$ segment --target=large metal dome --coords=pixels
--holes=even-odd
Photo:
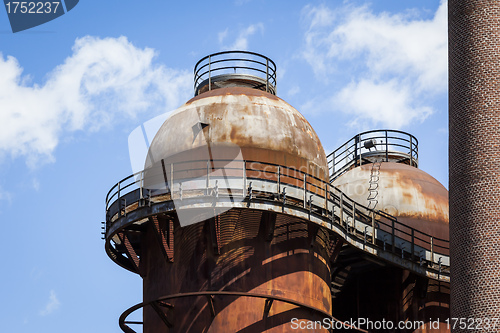
[[[152,142],[146,164],[146,168],[165,158],[185,161],[190,159],[186,154],[193,155],[193,152],[206,150],[211,154],[222,153],[231,155],[234,150],[241,150],[243,160],[258,161],[293,167],[325,180],[327,179],[327,164],[325,152],[317,135],[309,123],[299,112],[286,102],[272,94],[256,89],[241,87],[215,89],[196,96],[175,111],[163,124]]]

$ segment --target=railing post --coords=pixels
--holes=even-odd
[[[332,174],[331,174],[332,176],[335,172],[335,152],[333,152],[332,155]]]
[[[392,219],[391,218],[392,224],[391,230],[392,228],[391,234],[392,250],[393,254],[395,251],[395,221],[396,220]]]
[[[174,183],[174,178],[173,176],[174,172],[173,163],[171,163],[170,166],[170,189],[171,199],[173,199]]]
[[[372,217],[371,221],[372,229],[372,244],[376,245],[375,230],[375,213],[376,212],[372,211]]]
[[[210,170],[210,161],[207,160],[207,170],[206,175],[207,173],[206,180],[206,195],[210,194],[209,193],[210,180],[209,176]]]
[[[268,88],[269,82],[269,60],[270,59],[266,58],[266,92],[269,92]]]
[[[245,194],[246,188],[247,179],[246,176],[246,161],[243,161],[243,180],[242,197],[245,198],[246,196],[246,192]]]
[[[410,134],[410,166],[413,166],[413,152],[412,141],[412,137]]]
[[[432,268],[434,261],[434,246],[433,237],[432,235],[430,239],[431,255],[430,265]]]
[[[339,207],[340,209],[339,215],[340,219],[339,223],[342,227],[343,225],[343,220],[344,222],[343,215],[343,192],[341,192],[340,197]]]
[[[355,137],[354,154],[354,164],[356,167],[358,160],[358,143],[360,143],[360,137],[358,133]],[[360,158],[360,163],[361,161],[361,156]],[[359,155],[361,155],[360,153]]]
[[[386,129],[385,133],[385,137],[386,149],[386,162],[388,162],[388,133]]]
[[[356,209],[356,204],[353,200],[352,207],[352,222],[353,232],[356,233],[356,221],[355,217]]]
[[[362,149],[361,142],[361,135],[359,135],[358,143],[359,145],[359,166],[363,165],[362,164],[362,160],[361,147]]]
[[[332,227],[335,220],[335,215],[334,217],[335,210],[335,206],[333,200],[332,201],[331,216],[331,223]]]
[[[324,196],[325,194],[324,206],[326,217],[328,214],[328,196],[329,192],[328,191],[328,187],[329,183],[325,183],[325,189]]]
[[[304,177],[303,182],[304,186],[303,187],[304,194],[303,201],[303,207],[306,208],[306,203],[307,197],[306,199],[307,193],[307,187],[306,178],[307,174],[304,173]]]
[[[122,183],[118,182],[117,191],[117,198],[118,202],[119,214],[118,216],[121,216],[121,213],[122,209],[121,211],[122,206],[121,201],[121,195],[120,190],[121,184]]]
[[[277,186],[277,193],[280,194],[281,190],[281,178],[280,180],[281,172],[281,167],[282,166],[278,165],[278,169]]]
[[[411,231],[411,259],[413,262],[414,258],[414,251],[415,243],[415,239],[414,232],[415,234],[415,229],[412,228]]]
[[[209,55],[209,67],[208,71],[209,77],[209,92],[211,89],[211,55]]]
[[[164,159],[161,159],[162,169],[164,181],[165,188],[165,192],[166,194],[168,189],[169,191],[169,188],[167,176],[165,165]]]
[[[144,177],[144,171],[141,171],[140,174],[140,200],[142,201],[143,197],[144,199],[143,193]]]
[[[416,149],[416,154],[415,152],[416,156],[416,162],[418,167],[418,145],[416,145],[415,149],[416,147],[415,151]]]

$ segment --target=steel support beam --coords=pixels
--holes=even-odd
[[[163,229],[164,222],[163,224],[159,219],[156,215],[149,218],[153,228],[156,238],[159,242],[160,248],[165,258],[170,262],[174,262],[174,224],[171,219],[167,220],[165,231]]]
[[[132,264],[136,272],[142,276],[140,268],[140,258],[137,254],[128,236],[127,231],[123,231],[117,234],[124,247],[128,258]]]
[[[173,320],[169,318],[168,313],[168,312],[173,311],[173,306],[169,304],[159,301],[154,301],[150,303],[151,306],[163,322],[170,329],[173,325]],[[164,309],[167,309],[167,313],[166,313]]]

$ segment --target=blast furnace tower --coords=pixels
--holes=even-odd
[[[118,321],[123,332],[132,333],[140,324],[144,333],[254,332],[311,332],[310,323],[339,324],[341,320],[363,316],[375,320],[422,320],[447,318],[449,276],[447,194],[441,184],[418,168],[418,142],[411,134],[383,129],[358,134],[327,157],[313,128],[299,112],[276,95],[276,65],[269,58],[253,52],[233,51],[216,53],[202,59],[195,65],[195,96],[167,117],[149,146],[143,170],[120,181],[109,192],[106,199],[105,246],[108,256],[117,264],[143,277],[143,301],[125,311]],[[128,315],[142,309],[143,321],[131,321]],[[330,332],[328,325],[314,327],[314,332]],[[424,326],[414,332],[430,332]],[[350,327],[350,332],[367,330]],[[438,322],[439,332],[447,331]]]

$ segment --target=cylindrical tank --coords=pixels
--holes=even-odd
[[[436,247],[449,239],[448,216],[448,192],[444,186],[427,173],[417,168],[417,158],[407,151],[418,151],[415,138],[408,134],[396,133],[389,131],[373,131],[363,133],[365,140],[358,135],[354,146],[357,150],[353,153],[350,144],[343,145],[348,149],[344,152],[337,152],[338,159],[345,164],[333,178],[332,184],[357,203],[396,218],[400,223],[431,236]],[[449,284],[438,281],[434,281],[397,267],[375,267],[355,273],[351,272],[343,290],[334,301],[333,314],[344,319],[354,315],[376,321],[389,320],[393,322],[421,322],[426,325],[407,331],[416,333],[437,332],[450,332],[446,322],[449,317]],[[394,233],[401,238],[408,237],[409,228]],[[432,246],[421,244],[428,251]],[[378,149],[369,151],[364,147],[374,148]],[[399,143],[390,142],[390,137]],[[377,141],[381,136],[385,142]],[[349,158],[345,163],[346,151]],[[407,142],[402,138],[411,138]],[[373,136],[378,139],[369,139]],[[447,251],[441,253],[448,255]],[[422,238],[420,233],[417,238]]]
[[[283,296],[329,312],[331,305],[327,248],[311,251],[307,222],[280,214],[274,217],[276,231],[272,241],[266,241],[262,221],[267,218],[263,212],[232,209],[219,216],[220,253],[214,253],[206,237],[210,228],[205,221],[176,229],[174,239],[174,258],[172,263],[165,261],[159,247],[148,245],[146,251],[147,263],[144,281],[144,300],[153,299],[165,295],[213,290],[247,292]],[[264,162],[269,164],[293,166],[326,179],[326,157],[318,137],[303,116],[287,103],[272,94],[251,88],[234,87],[217,89],[200,94],[175,111],[160,128],[151,145],[149,157],[152,161],[169,160],[188,162],[200,158],[200,151],[209,146],[212,155],[219,151],[219,159],[226,152],[239,147],[244,160]],[[263,312],[265,300],[247,297],[231,298],[226,296],[215,299],[216,306],[223,309],[212,318],[205,299],[180,299],[172,302],[178,314],[172,332],[235,332],[245,329],[251,331],[286,332],[293,317],[314,319],[307,312],[290,305],[276,303],[267,321],[263,321]],[[165,325],[153,310],[144,310],[144,332],[157,332]],[[206,125],[204,140],[197,140],[201,134],[193,132],[192,128],[198,121]],[[166,216],[161,219],[176,218],[173,216]],[[147,243],[155,244],[153,237]]]
[[[500,0],[449,0],[449,156],[450,220],[451,284],[451,316],[457,318],[465,318],[475,323],[500,317],[500,280],[499,276],[500,258],[500,198],[499,194],[500,184],[499,162],[500,158],[500,108],[499,99],[500,55],[499,51],[500,41]],[[456,333],[470,331],[457,329]],[[499,329],[497,324],[495,331]]]
[[[234,295],[216,295],[208,302],[205,296],[179,297],[168,302],[175,312],[169,332],[289,332],[291,319],[323,320],[310,307],[330,314],[331,305],[329,256],[334,249],[327,233],[317,238],[309,221],[287,215],[249,209],[232,208],[212,217],[196,215],[188,221],[173,211],[155,216],[162,231],[172,224],[173,252],[171,260],[166,260],[160,244],[155,241],[154,223],[149,225],[142,248],[144,301],[154,300],[166,295],[186,295],[209,291],[220,291],[238,293]],[[245,84],[234,82],[234,75],[210,77],[210,90],[206,82],[196,89],[197,95],[171,114],[159,130],[151,144],[145,166],[145,187],[154,188],[156,184],[162,183],[164,173],[169,174],[169,165],[176,165],[171,171],[173,179],[200,178],[209,177],[200,161],[223,161],[246,160],[245,177],[251,177],[278,166],[288,166],[323,181],[328,180],[326,157],[319,139],[307,120],[296,109],[269,91],[247,87],[252,77],[238,76],[238,80],[245,79]],[[165,321],[154,308],[146,307],[144,311],[144,332],[159,332],[165,329]],[[234,169],[209,164],[210,170],[219,169],[233,177]],[[284,298],[291,302],[255,297],[256,294]],[[187,187],[188,181],[182,181],[183,185],[169,185]],[[202,180],[192,184],[204,185]],[[293,301],[306,306],[297,306]]]

